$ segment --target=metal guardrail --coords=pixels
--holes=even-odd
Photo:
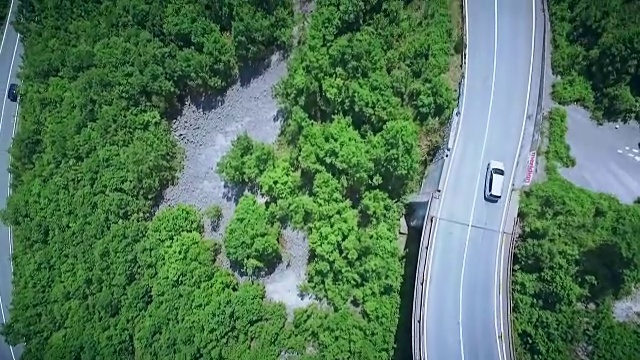
[[[507,261],[507,278],[507,324],[508,324],[507,328],[509,343],[509,352],[511,360],[515,360],[516,358],[515,353],[513,331],[513,319],[511,310],[512,308],[512,274],[513,256],[518,235],[518,231],[520,222],[519,217],[516,217],[511,233]]]
[[[426,263],[432,237],[435,221],[435,217],[430,215],[431,207],[434,197],[432,192],[423,225],[416,270],[416,278],[414,288],[414,292],[412,318],[412,341],[413,359],[422,359],[421,355],[426,349],[422,348],[422,341],[420,341],[423,335],[421,331],[422,327],[423,312],[425,299],[424,292],[424,288],[426,280]],[[425,233],[427,236],[425,240]]]

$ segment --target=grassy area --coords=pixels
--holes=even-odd
[[[454,34],[456,41],[454,50],[454,55],[451,60],[448,78],[452,87],[457,95],[459,81],[460,81],[463,72],[462,65],[462,53],[464,46],[463,35],[464,37],[464,26],[462,8],[462,0],[449,0],[451,17],[454,28]]]
[[[555,107],[547,114],[547,123],[545,127],[549,143],[547,148],[544,152],[550,162],[552,161],[563,167],[573,167],[576,163],[571,153],[570,147],[566,141],[566,134],[568,130],[567,121],[567,113],[565,109],[561,107]]]

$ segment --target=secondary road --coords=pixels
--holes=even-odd
[[[466,79],[463,90],[459,130],[452,149],[450,166],[446,172],[433,240],[428,256],[425,317],[423,322],[428,360],[485,360],[508,359],[503,339],[504,317],[501,304],[504,291],[500,292],[500,278],[505,270],[500,259],[502,252],[502,235],[507,209],[507,200],[513,181],[521,146],[531,90],[537,0],[465,0],[467,45]],[[499,160],[505,164],[506,178],[503,198],[497,203],[485,202],[483,192],[486,167],[490,160]]]
[[[0,208],[5,208],[7,198],[9,194],[9,184],[10,180],[8,170],[10,160],[8,152],[16,126],[17,103],[13,103],[6,98],[8,85],[17,82],[17,73],[21,64],[23,48],[18,35],[12,25],[17,11],[18,1],[12,1],[10,7],[8,18],[5,22],[0,50],[0,96],[2,96],[2,107],[0,121]],[[10,229],[0,223],[0,313],[3,324],[9,319],[9,312],[12,296],[12,264],[11,260],[12,248]],[[0,360],[19,359],[21,352],[21,347],[11,347],[2,340],[0,347]]]

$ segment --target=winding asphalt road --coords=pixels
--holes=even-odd
[[[503,233],[509,194],[514,180],[531,94],[531,84],[534,48],[535,28],[537,0],[465,0],[467,45],[466,80],[464,85],[459,128],[452,150],[449,167],[446,171],[440,204],[436,217],[434,237],[428,256],[425,309],[422,321],[426,334],[423,338],[428,360],[486,359],[491,360],[510,358],[503,337],[505,322],[502,305],[504,292],[500,290],[502,276],[505,272],[502,256],[503,250]],[[486,167],[490,160],[499,160],[505,164],[505,186],[502,199],[497,203],[485,202],[483,193]]]
[[[18,2],[12,0],[8,19],[5,24],[2,40],[0,44],[0,96],[2,96],[2,107],[0,121],[0,208],[5,208],[9,190],[10,177],[8,171],[10,160],[8,153],[16,125],[17,103],[10,102],[6,97],[9,84],[17,82],[17,73],[22,61],[22,45],[19,40],[20,37],[13,28],[12,23],[14,21]],[[0,223],[0,315],[4,324],[9,318],[9,312],[12,296],[12,264],[11,260],[12,246],[10,229]],[[0,360],[19,359],[21,352],[21,347],[10,347],[3,340],[0,344]]]

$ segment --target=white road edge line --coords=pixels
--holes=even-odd
[[[3,47],[6,35],[7,30],[9,25],[9,20],[11,16],[13,4],[14,4],[14,0],[12,0],[10,4],[10,6],[9,10],[5,24],[2,40],[0,43],[0,51]]]
[[[427,270],[427,274],[426,283],[423,288],[425,309],[421,314],[426,315],[427,311],[431,273],[431,267],[434,250],[436,245],[437,231],[441,214],[442,208],[441,204],[443,204],[450,175],[451,167],[456,151],[463,119],[467,91],[468,65],[468,42],[469,26],[468,17],[465,11],[465,33],[466,37],[464,47],[464,61],[465,67],[463,75],[464,79],[462,94],[462,103],[460,104],[460,111],[453,147],[449,160],[449,166],[445,175],[441,198],[439,201],[433,232],[434,240],[433,238],[432,249],[428,249]],[[423,327],[423,337],[424,360],[427,360],[428,355],[427,346],[427,321],[421,319]],[[463,0],[465,10],[468,8],[468,0]]]
[[[536,0],[532,0],[532,20],[530,64],[527,91],[527,95],[522,124],[520,137],[513,164],[513,168],[511,174],[509,184],[508,198],[503,211],[499,234],[499,244],[496,251],[496,273],[494,279],[494,312],[497,312],[497,304],[502,302],[497,301],[500,296],[499,286],[501,274],[504,274],[504,259],[500,260],[500,268],[498,268],[498,259],[504,256],[500,256],[504,237],[503,235],[505,220],[511,199],[511,192],[516,171],[517,163],[521,150],[529,105],[531,88],[533,63],[535,44],[536,14]],[[494,319],[496,335],[496,342],[499,349],[502,349],[503,356],[506,358],[506,339],[502,339],[502,346],[500,346],[500,340],[498,334],[504,335],[504,319],[503,308],[500,304],[500,333],[498,333],[498,328],[497,324],[498,318],[494,313]]]
[[[13,52],[9,70],[9,73],[7,77],[6,88],[8,89],[11,79],[12,71],[16,53],[19,42],[19,36],[20,38],[19,34],[16,39],[16,41]],[[0,115],[0,132],[3,124],[3,120],[6,102],[6,94],[5,97],[3,101],[2,109]]]
[[[494,0],[494,40],[493,63],[491,89],[488,111],[487,120],[480,159],[481,165],[476,180],[473,201],[468,225],[468,229],[465,241],[462,268],[460,280],[459,303],[459,332],[461,347],[462,360],[464,360],[463,325],[462,324],[462,309],[464,282],[464,278],[469,241],[472,228],[473,218],[477,201],[479,184],[485,167],[484,158],[490,125],[495,87],[496,69],[497,62],[498,28],[498,21],[497,0]]]
[[[9,239],[9,249],[10,259],[11,271],[13,274],[13,261],[12,263],[13,245],[11,227],[8,227]],[[16,105],[16,111],[14,116],[11,141],[15,136],[17,126],[17,122],[19,111],[19,99]],[[7,199],[11,194],[11,181],[12,177],[10,171],[8,171],[8,180],[7,195]],[[11,164],[11,156],[9,156],[9,164]],[[17,38],[19,40],[19,34]]]

